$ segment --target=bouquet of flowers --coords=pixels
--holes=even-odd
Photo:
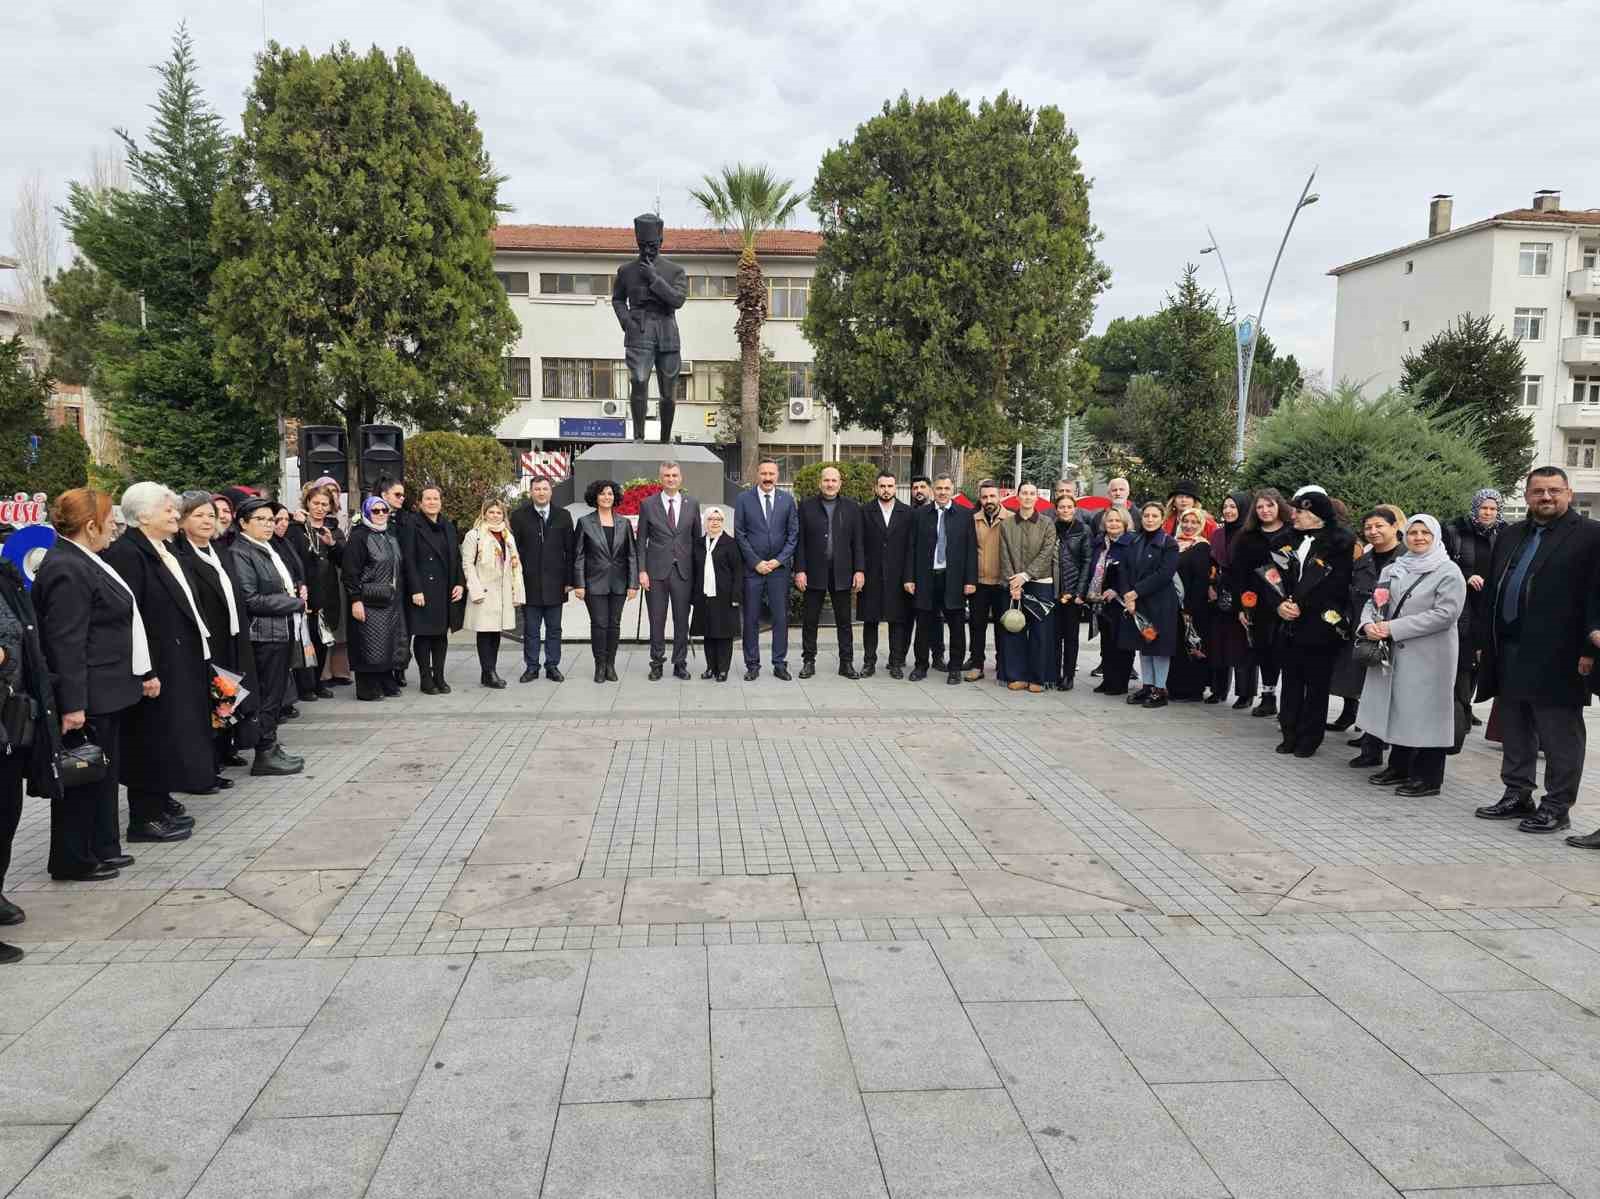
[[[1288,600],[1288,595],[1280,568],[1274,564],[1256,568],[1255,575],[1265,583],[1280,600]]]
[[[615,514],[632,517],[638,517],[642,503],[646,499],[662,490],[660,483],[652,480],[630,480],[624,488],[622,496],[618,498],[615,508]]]
[[[1147,643],[1154,643],[1159,638],[1159,630],[1143,613],[1136,610],[1133,614],[1133,620],[1139,636]]]
[[[221,730],[237,723],[239,708],[251,692],[242,687],[242,675],[214,666],[211,681],[210,692],[212,704],[211,725],[214,730]]]

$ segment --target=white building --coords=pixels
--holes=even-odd
[[[1364,385],[1370,395],[1399,382],[1402,360],[1464,313],[1489,314],[1521,341],[1525,362],[1523,402],[1535,418],[1536,463],[1554,462],[1567,468],[1582,511],[1600,511],[1600,209],[1563,210],[1558,192],[1536,192],[1531,208],[1511,210],[1452,230],[1450,196],[1434,196],[1429,211],[1427,238],[1334,268],[1337,290],[1333,378]]]
[[[496,269],[520,323],[521,335],[506,365],[512,388],[521,403],[496,429],[497,438],[518,449],[581,451],[592,443],[631,437],[627,376],[622,354],[622,334],[610,303],[614,272],[637,255],[632,228],[506,225],[493,230]],[[789,371],[790,401],[782,425],[762,437],[761,452],[776,459],[785,483],[805,464],[832,458],[878,461],[882,439],[876,431],[836,428],[831,410],[815,392],[812,380],[813,349],[800,331],[822,236],[806,230],[765,233],[756,247],[769,288],[769,312],[761,341]],[[667,227],[662,253],[689,272],[690,297],[678,314],[684,358],[673,428],[673,438],[714,447],[737,474],[737,431],[718,422],[724,369],[739,361],[734,302],[737,241],[718,230]],[[909,438],[897,438],[897,470],[903,483],[909,472]],[[653,401],[646,433],[653,439],[659,434]],[[945,467],[944,451],[935,450],[935,466]]]

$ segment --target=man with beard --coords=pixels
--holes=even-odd
[[[933,499],[932,481],[925,474],[917,474],[912,476],[910,484],[911,492],[910,504],[914,515]],[[933,668],[937,671],[947,670],[945,652],[945,638],[943,625],[936,621],[929,631]]]
[[[968,634],[969,650],[963,674],[965,681],[976,681],[984,677],[986,653],[987,629],[997,624],[1009,603],[1009,589],[1000,564],[1002,524],[1010,518],[1010,513],[1001,508],[998,486],[994,481],[985,479],[979,485],[979,508],[973,515],[978,554],[978,588],[969,601]],[[996,633],[997,677],[1000,669],[999,637]]]
[[[904,590],[912,597],[916,611],[915,666],[909,677],[914,683],[927,677],[932,629],[942,623],[948,626],[951,657],[959,661],[965,642],[964,612],[966,599],[977,590],[977,548],[973,523],[952,502],[954,483],[946,473],[935,480],[933,501],[915,513],[904,570]],[[960,671],[934,666],[945,671],[948,684],[960,685]]]
[[[864,584],[859,597],[859,612],[862,623],[863,665],[860,674],[864,679],[875,675],[880,622],[886,622],[889,628],[887,666],[888,677],[901,680],[909,641],[911,599],[901,586],[914,509],[896,498],[897,486],[894,474],[885,471],[878,474],[874,488],[876,500],[862,508],[861,517],[864,569]]]

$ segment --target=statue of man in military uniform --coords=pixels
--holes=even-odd
[[[659,256],[665,227],[659,215],[648,213],[634,218],[634,229],[640,256],[617,271],[613,292],[613,307],[624,333],[624,350],[630,381],[630,396],[634,440],[644,442],[648,385],[652,368],[656,372],[660,396],[660,441],[667,444],[671,439],[677,381],[681,366],[681,347],[675,312],[686,302],[688,287],[684,268]]]

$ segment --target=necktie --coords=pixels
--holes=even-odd
[[[941,506],[936,509],[936,539],[934,569],[939,570],[946,569],[946,553],[945,508]]]
[[[674,497],[668,499],[669,528],[675,531],[677,526],[677,499]]]
[[[768,524],[770,524],[772,515],[772,494],[763,492],[764,518]]]
[[[1502,597],[1502,616],[1505,623],[1509,625],[1516,622],[1520,613],[1520,595],[1527,573],[1538,550],[1542,537],[1546,531],[1545,526],[1536,526],[1532,535],[1527,540],[1506,580]]]

